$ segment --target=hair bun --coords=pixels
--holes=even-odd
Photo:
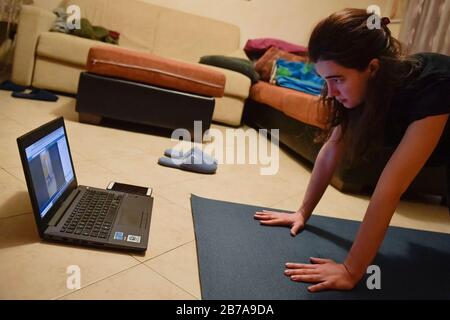
[[[387,17],[383,17],[381,20],[382,25],[386,26],[391,22],[389,18]]]

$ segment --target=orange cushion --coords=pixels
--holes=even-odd
[[[284,97],[283,112],[288,116],[295,119],[307,124],[321,128],[325,128],[327,112],[325,106],[320,102],[319,97],[298,91],[292,90],[288,90],[292,92],[290,92]]]
[[[91,48],[88,55],[87,68],[88,72],[108,76],[116,77],[163,87],[196,94],[214,97],[223,97],[225,84],[226,79],[224,74],[218,71],[210,69],[200,65],[164,58],[153,54],[135,51],[118,47],[98,47]]]
[[[259,81],[251,87],[249,97],[255,101],[268,105],[282,112],[283,112],[283,100],[285,91],[290,89],[275,86],[263,81]]]
[[[319,97],[298,91],[270,84],[266,82],[260,81],[251,87],[250,98],[256,101],[270,106],[282,112],[286,115],[307,124],[315,126],[320,128],[324,128],[327,114],[326,110],[323,104],[319,102]]]

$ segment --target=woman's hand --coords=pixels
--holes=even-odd
[[[304,217],[301,212],[290,213],[262,210],[264,211],[257,212],[254,216],[255,220],[260,220],[261,225],[276,226],[284,226],[291,227],[291,235],[296,236],[304,227],[306,222]]]
[[[344,264],[338,264],[332,260],[317,258],[310,258],[312,264],[286,263],[285,275],[289,277],[292,281],[301,282],[316,283],[316,284],[308,287],[309,292],[316,292],[333,289],[338,290],[351,290],[357,284],[358,280],[350,274]]]

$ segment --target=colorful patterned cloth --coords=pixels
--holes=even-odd
[[[287,61],[282,59],[276,61],[275,81],[278,86],[290,88],[296,90],[315,95],[319,95],[324,84],[324,80],[318,75],[315,69],[314,64],[302,62]]]

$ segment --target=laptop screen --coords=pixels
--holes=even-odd
[[[37,199],[40,217],[43,218],[61,196],[74,179],[74,172],[70,158],[65,131],[63,125],[37,141],[25,149],[26,158],[31,176],[32,185]]]

